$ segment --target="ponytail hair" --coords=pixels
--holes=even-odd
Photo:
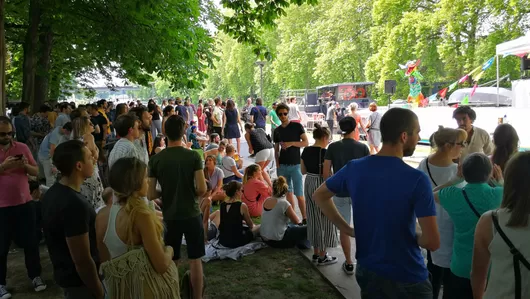
[[[315,122],[313,132],[313,137],[315,140],[319,140],[325,137],[328,138],[330,137],[330,131],[326,128]]]
[[[509,124],[500,124],[495,130],[493,136],[493,141],[495,148],[493,154],[491,158],[493,163],[500,166],[500,168],[504,171],[506,165],[509,159],[518,151],[519,139],[518,135],[515,129]]]
[[[223,186],[223,190],[224,190],[226,195],[230,198],[233,198],[235,195],[237,191],[241,190],[242,186],[243,185],[239,182],[235,181],[231,181]]]
[[[257,173],[261,172],[261,167],[257,164],[250,164],[245,170],[243,180],[243,184],[244,184]]]
[[[278,177],[278,178],[273,181],[273,196],[279,198],[279,197],[283,197],[288,191],[288,185],[286,180],[285,177],[281,176]]]
[[[124,204],[124,210],[129,216],[129,220],[127,226],[127,230],[129,238],[129,245],[133,245],[133,233],[135,220],[138,214],[142,214],[147,215],[154,222],[156,235],[162,244],[162,239],[163,227],[162,223],[153,210],[149,208],[143,199],[134,194],[141,189],[145,179],[147,166],[140,160],[131,156],[130,158],[122,158],[118,160],[113,164],[109,174],[109,184],[118,200],[118,203]]]

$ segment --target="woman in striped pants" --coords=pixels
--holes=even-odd
[[[335,227],[329,219],[325,217],[312,198],[313,192],[324,182],[323,175],[323,163],[327,145],[330,138],[330,131],[326,128],[324,128],[316,123],[313,132],[313,137],[315,141],[314,145],[305,148],[301,157],[301,166],[302,174],[306,174],[304,189],[307,206],[307,216],[308,238],[314,248],[314,252],[312,260],[319,266],[333,264],[337,262],[337,258],[327,255],[326,248],[337,246],[337,236]]]

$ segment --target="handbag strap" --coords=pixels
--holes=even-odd
[[[479,218],[481,217],[481,215],[472,204],[470,201],[466,192],[463,188],[462,191],[462,192],[465,199],[467,203],[476,216]]]
[[[522,294],[521,285],[521,275],[520,262],[526,267],[526,269],[530,270],[530,264],[521,253],[514,245],[501,228],[498,221],[498,214],[497,216],[498,211],[495,209],[492,213],[492,218],[494,226],[496,230],[507,245],[510,249],[510,251],[513,257],[514,272],[515,280],[515,299],[521,299]]]
[[[436,188],[438,185],[433,178],[433,177],[430,170],[428,158],[427,156],[426,161],[426,166],[429,176],[431,180],[435,186]]]

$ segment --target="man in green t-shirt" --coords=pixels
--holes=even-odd
[[[161,197],[163,217],[166,227],[165,244],[174,248],[174,260],[179,260],[183,234],[186,239],[188,260],[190,260],[191,280],[193,292],[193,298],[202,298],[203,280],[203,274],[201,258],[205,255],[204,234],[201,214],[198,203],[198,198],[205,194],[207,189],[203,169],[202,159],[197,152],[184,147],[183,137],[185,133],[186,122],[181,116],[173,115],[166,120],[165,127],[165,133],[168,139],[167,148],[151,158],[149,162],[149,188],[148,197],[150,201]],[[156,190],[157,181],[161,187],[161,193]]]
[[[272,104],[272,108],[270,112],[269,111],[269,115],[271,123],[271,136],[274,136],[274,131],[280,124],[281,126],[281,122],[275,111],[277,106],[277,102],[275,102]]]

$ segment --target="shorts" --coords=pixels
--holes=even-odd
[[[294,165],[290,165],[280,164],[280,165],[277,171],[278,176],[282,176],[286,179],[288,186],[288,191],[293,192],[295,196],[303,196],[303,182],[300,164]]]
[[[374,147],[379,147],[381,143],[381,133],[379,130],[371,129],[368,133],[369,137],[368,141],[369,145],[376,146]]]
[[[351,225],[352,211],[351,198],[349,197],[342,197],[334,196],[333,199],[335,205],[339,213],[344,219],[347,223]]]
[[[182,243],[182,237],[186,237],[187,253],[188,259],[199,259],[205,255],[204,231],[201,214],[194,217],[185,219],[175,220],[165,220],[166,227],[166,231],[164,239],[165,245],[173,247],[174,253],[173,260],[178,260],[180,257],[180,250]]]
[[[269,161],[273,162],[272,161],[274,160],[275,156],[274,148],[269,148],[271,149],[264,149],[258,152],[255,156],[255,163]]]

